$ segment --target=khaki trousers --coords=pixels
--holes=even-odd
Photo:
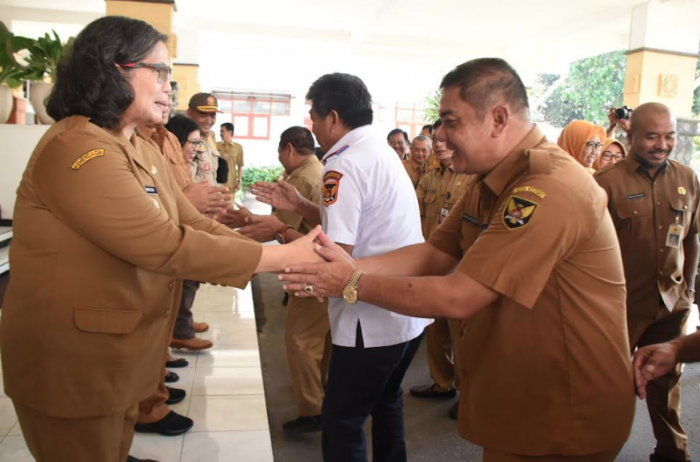
[[[442,318],[437,318],[433,323],[426,328],[426,351],[430,375],[438,390],[443,391],[451,390],[459,387],[460,378],[459,367],[455,367],[455,364],[459,364],[457,360],[457,349],[453,347],[453,339],[459,338],[459,329],[460,321],[456,320],[449,320]]]
[[[655,437],[657,441],[655,452],[664,457],[676,460],[691,460],[687,445],[687,437],[680,423],[681,365],[665,376],[650,382],[647,386],[647,396],[646,400]],[[630,344],[632,351],[647,345],[666,342],[684,335],[686,325],[690,312],[687,308],[669,312],[661,306],[656,319],[642,318],[628,315],[628,327]]]
[[[169,347],[171,340],[176,319],[177,319],[183,287],[182,280],[176,283],[173,305],[170,310],[170,315],[166,334],[163,340],[163,361],[153,367],[162,367],[163,372],[160,379],[158,386],[153,395],[141,401],[138,407],[138,415],[137,419],[138,423],[145,424],[156,422],[163,419],[172,411],[166,403],[169,396],[164,380],[167,373],[165,366],[168,357]]]
[[[324,386],[327,374],[331,351],[330,332],[328,317],[328,302],[319,303],[316,299],[306,298],[297,298],[290,294],[287,311],[285,339],[290,376],[300,416],[317,416],[321,414],[321,408],[324,397]]]
[[[132,443],[138,407],[137,403],[125,411],[105,416],[82,418],[67,418],[49,417],[19,403],[13,401],[23,435],[30,452],[37,462],[125,462]]]
[[[557,462],[561,461],[570,462],[613,462],[622,448],[614,450],[590,455],[576,456],[549,455],[545,456],[528,456],[502,453],[484,448],[483,462]]]

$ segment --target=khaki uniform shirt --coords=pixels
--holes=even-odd
[[[420,165],[415,162],[412,158],[403,161],[402,162],[413,184],[416,189],[420,181],[426,172],[426,164]]]
[[[310,155],[287,177],[286,181],[297,189],[300,195],[313,203],[320,203],[320,197],[323,172],[323,166],[315,155]],[[299,214],[278,210],[272,214],[285,223],[301,233],[306,234],[312,230],[313,226]]]
[[[106,415],[123,411],[151,395],[162,378],[163,343],[167,337],[170,312],[177,294],[177,280],[188,279],[244,287],[252,276],[262,254],[261,245],[243,237],[224,226],[202,216],[189,202],[174,181],[166,158],[136,134],[129,141],[111,134],[78,115],[56,122],[41,139],[29,161],[17,192],[13,226],[15,232],[11,248],[12,279],[5,297],[0,325],[0,344],[5,392],[9,397],[48,416],[71,418]]]
[[[227,185],[231,191],[233,190],[238,182],[238,173],[244,165],[244,157],[243,148],[240,144],[233,141],[229,144],[222,141],[215,144],[222,158],[226,158],[229,165],[229,173]]]
[[[647,171],[630,155],[613,166],[603,169],[594,176],[596,180],[608,194],[608,207],[614,221],[621,248],[627,284],[627,306],[629,315],[655,319],[661,306],[669,310],[684,308],[689,310],[692,305],[692,297],[689,293],[687,283],[683,277],[684,255],[683,240],[686,236],[698,233],[698,212],[700,189],[697,176],[691,169],[671,159],[653,180]],[[676,223],[682,228],[682,233],[672,246],[666,245],[670,227]]]
[[[464,193],[472,176],[464,174],[456,174],[451,166],[444,168],[440,165],[437,169],[430,170],[421,180],[416,191],[420,208],[423,235],[427,239],[442,221]]]
[[[171,172],[179,188],[183,190],[191,184],[194,175],[184,157],[179,141],[175,136],[162,126],[158,126],[155,130],[143,127],[138,129],[140,136],[163,154],[169,162],[171,168]]]
[[[210,186],[217,186],[216,177],[218,166],[219,156],[213,132],[210,132],[209,135],[199,149],[195,157],[194,161],[196,168],[194,175],[194,182],[198,182],[207,181]]]
[[[443,224],[432,235],[428,242],[438,249],[461,260],[456,269],[501,295],[495,302],[461,323],[458,357],[462,375],[458,430],[465,439],[495,451],[532,456],[591,454],[620,448],[629,436],[634,414],[635,400],[625,314],[625,283],[617,239],[604,192],[576,161],[544,137],[536,126],[494,170],[472,182]]]

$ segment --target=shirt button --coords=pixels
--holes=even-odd
[[[684,209],[686,209],[687,211],[688,207],[687,205],[686,205],[684,205]]]
[[[171,310],[167,310],[164,314],[164,319],[167,319],[169,317],[170,311]]]
[[[664,250],[665,249],[661,248],[660,247],[659,252],[664,252]]]
[[[659,275],[662,276],[663,275],[663,271],[659,271]]]
[[[656,205],[658,206],[662,205],[660,204],[662,203],[657,201]]]
[[[173,281],[171,281],[169,285],[169,289],[170,291],[174,291],[175,287],[175,282]]]
[[[633,214],[636,215],[639,213],[635,210],[634,212],[633,210]]]
[[[660,225],[658,227],[659,230],[662,230],[663,227]]]

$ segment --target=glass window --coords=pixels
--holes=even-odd
[[[253,113],[256,114],[270,114],[271,110],[271,103],[268,101],[254,101],[253,104]]]
[[[269,117],[254,117],[253,137],[258,138],[268,138],[268,125]]]

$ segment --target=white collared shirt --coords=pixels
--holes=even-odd
[[[424,242],[422,234],[419,208],[414,188],[399,158],[383,138],[368,125],[350,131],[330,149],[325,157],[324,178],[320,208],[323,230],[336,243],[354,246],[353,259],[382,254],[403,247]],[[359,301],[354,305],[350,305],[341,298],[331,298],[329,304],[329,317],[333,345],[355,347],[357,322],[360,322],[365,347],[378,347],[399,344],[416,338],[432,320],[405,316]]]

